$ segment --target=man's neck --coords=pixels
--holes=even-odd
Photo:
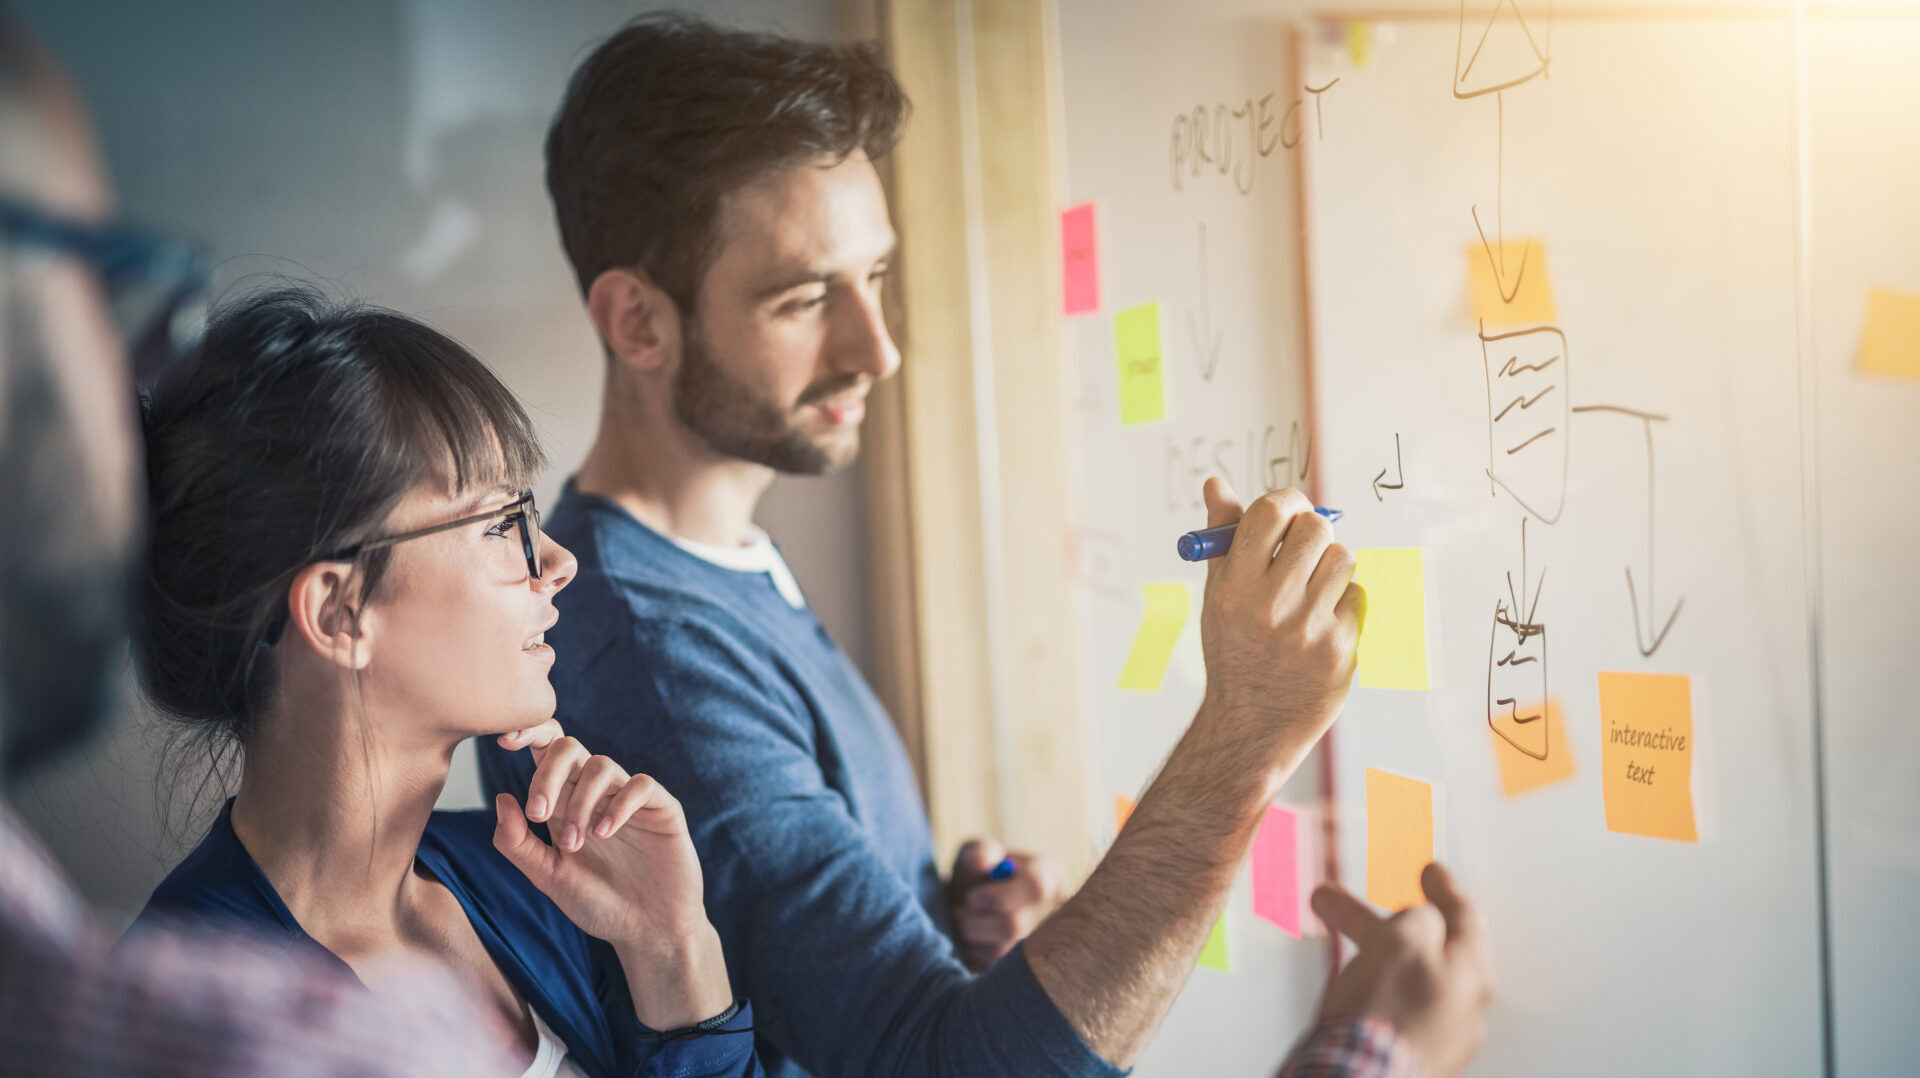
[[[664,404],[628,399],[611,384],[606,390],[598,433],[574,479],[576,490],[611,500],[655,530],[669,536],[710,545],[732,547],[746,544],[759,500],[776,474],[765,466],[719,455],[685,428]]]

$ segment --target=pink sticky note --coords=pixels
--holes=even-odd
[[[1087,203],[1062,211],[1061,218],[1064,312],[1068,315],[1096,311],[1099,307],[1099,285],[1096,230],[1093,203]]]
[[[1253,843],[1251,860],[1254,910],[1257,916],[1270,921],[1295,938],[1301,937],[1300,898],[1299,819],[1291,809],[1271,805],[1267,810]]]

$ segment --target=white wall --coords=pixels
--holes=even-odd
[[[93,107],[125,210],[134,219],[212,244],[221,288],[269,272],[314,279],[423,318],[471,346],[528,403],[555,463],[540,488],[548,504],[594,434],[602,361],[561,251],[542,181],[541,140],[569,73],[599,39],[654,2],[531,4],[494,0],[337,0],[322,4],[236,0],[187,0],[158,4],[26,0],[13,6],[63,59]],[[188,773],[169,769],[157,790],[153,760],[161,730],[129,713],[111,741],[10,796],[95,901],[120,910],[138,909],[155,882],[204,828],[204,817],[162,810],[159,795]],[[867,660],[860,477],[856,469],[825,479],[781,480],[763,504],[760,520],[783,546],[816,611],[857,663]],[[823,39],[835,34],[834,0],[720,0],[692,6],[726,22]],[[442,803],[479,804],[477,780],[463,753]]]

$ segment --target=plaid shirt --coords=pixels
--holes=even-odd
[[[0,800],[0,1071],[10,1076],[265,1076],[517,1076],[505,1028],[442,971],[424,966],[407,972],[377,999],[356,982],[299,954],[279,953],[261,942],[203,931],[146,931],[119,944],[99,928],[38,842]]]
[[[1375,1018],[1360,1017],[1326,1020],[1317,1025],[1290,1053],[1275,1078],[1422,1078],[1423,1071],[1412,1050],[1387,1022]]]

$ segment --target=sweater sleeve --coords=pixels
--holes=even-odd
[[[735,991],[754,1002],[761,1038],[820,1078],[850,1075],[950,1076],[1036,1075],[1089,1078],[1120,1073],[1088,1048],[1035,980],[1019,947],[977,979],[967,971],[908,883],[873,849],[845,799],[828,784],[816,753],[816,727],[805,700],[766,658],[742,646],[730,628],[682,617],[641,621],[592,660],[577,709],[596,716],[594,749],[661,780],[684,803],[705,874],[709,914],[722,938]]]

